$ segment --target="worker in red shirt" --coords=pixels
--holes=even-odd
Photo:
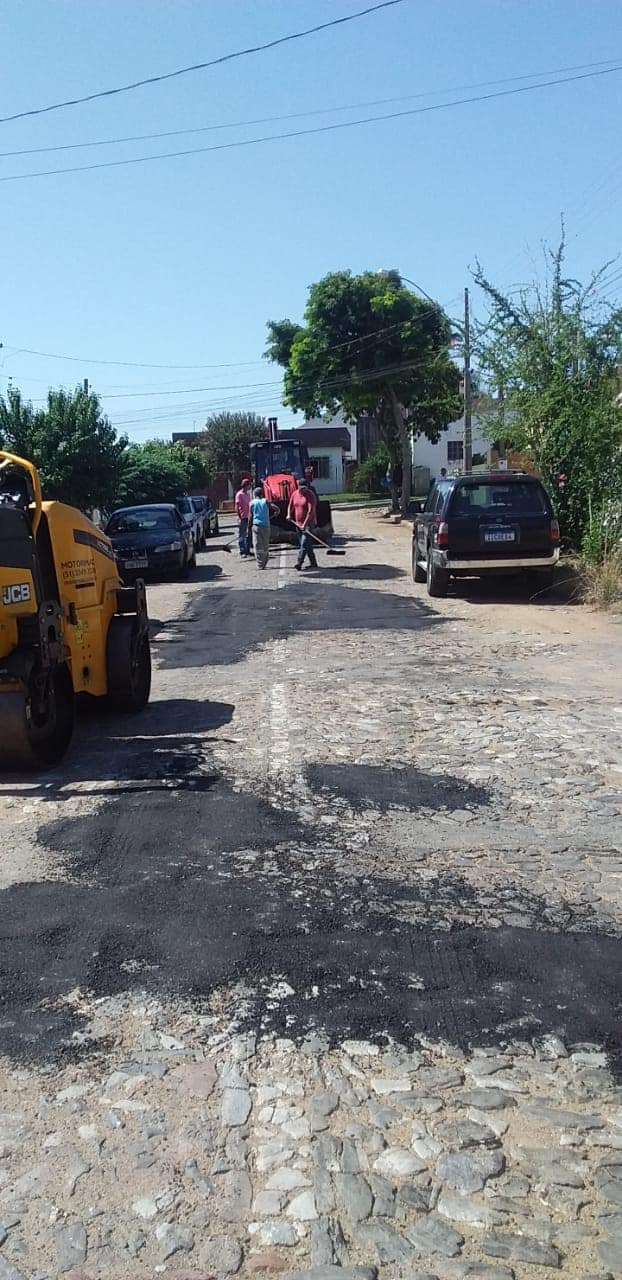
[[[313,483],[314,478],[314,474],[313,467],[309,466],[305,470],[304,474],[309,488],[314,495],[317,503],[318,498],[318,494],[316,489]]]
[[[299,481],[298,488],[293,491],[289,504],[287,518],[297,526],[299,531],[299,554],[294,568],[299,571],[303,568],[305,557],[308,558],[310,568],[314,569],[318,567],[314,549],[314,544],[309,532],[314,530],[317,522],[317,500],[314,492],[306,478]]]

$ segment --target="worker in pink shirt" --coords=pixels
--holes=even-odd
[[[248,558],[250,554],[249,541],[249,528],[251,493],[251,482],[249,478],[244,478],[235,496],[235,507],[239,522],[238,531],[238,537],[239,553],[241,558]]]

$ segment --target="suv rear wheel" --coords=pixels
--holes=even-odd
[[[433,555],[431,547],[428,547],[426,578],[427,584],[427,591],[430,596],[438,598],[446,596],[449,584],[450,575],[448,571],[437,566],[434,562]]]

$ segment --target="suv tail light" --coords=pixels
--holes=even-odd
[[[438,526],[435,539],[436,545],[440,548],[444,548],[448,547],[449,541],[449,528],[447,522],[441,521]]]
[[[550,525],[550,537],[553,542],[560,542],[560,532],[559,523],[557,519],[552,519]]]

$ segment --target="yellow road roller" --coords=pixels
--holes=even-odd
[[[39,769],[53,766],[63,757],[72,737],[76,694],[106,699],[121,711],[138,712],[149,702],[151,666],[145,586],[141,580],[125,587],[119,577],[111,541],[80,511],[57,501],[43,501],[38,472],[31,462],[0,450],[0,768],[15,770]]]

